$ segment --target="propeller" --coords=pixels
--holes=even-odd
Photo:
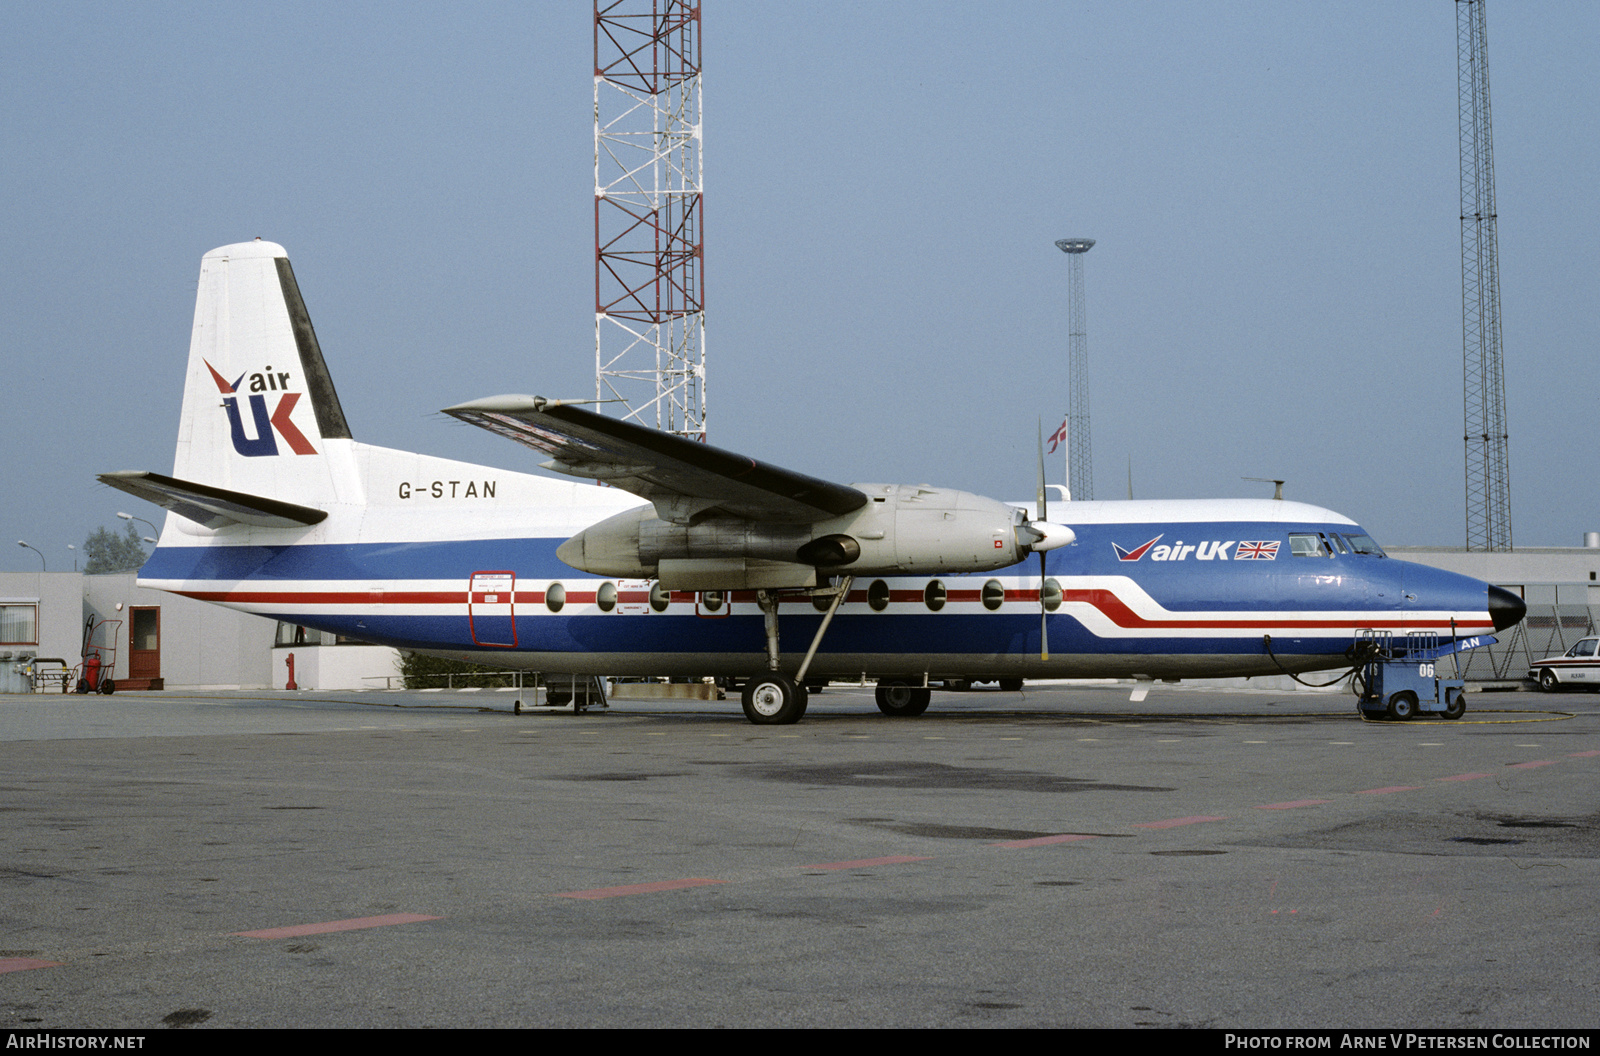
[[[1039,424],[1037,497],[1036,518],[1024,523],[1019,534],[1027,547],[1039,555],[1040,571],[1041,660],[1049,660],[1047,620],[1047,610],[1045,606],[1046,551],[1075,542],[1076,535],[1069,527],[1049,521],[1047,488],[1045,474],[1041,419]]]

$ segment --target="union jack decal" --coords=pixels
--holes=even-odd
[[[1280,541],[1241,541],[1238,545],[1235,552],[1235,560],[1275,560],[1280,545]]]

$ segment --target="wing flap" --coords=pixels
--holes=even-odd
[[[320,522],[328,516],[326,511],[281,501],[182,480],[150,472],[123,471],[97,475],[101,482],[150,502],[208,528],[217,529],[233,523],[259,527],[288,528],[309,526]]]
[[[443,413],[509,438],[552,457],[542,467],[570,475],[605,481],[653,502],[661,519],[686,524],[715,510],[759,523],[809,523],[850,513],[868,503],[867,496],[855,488],[821,480],[682,437],[538,396],[503,395],[447,407]]]

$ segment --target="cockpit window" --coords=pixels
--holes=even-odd
[[[1344,538],[1355,553],[1383,557],[1387,555],[1370,536],[1364,534],[1354,535],[1347,534]]]
[[[1318,557],[1327,556],[1324,542],[1317,533],[1289,533],[1289,540],[1292,555],[1298,557]]]

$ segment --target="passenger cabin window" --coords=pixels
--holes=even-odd
[[[609,613],[616,607],[617,599],[617,588],[615,583],[608,581],[601,584],[597,591],[596,602],[601,611]]]
[[[1055,612],[1060,606],[1064,597],[1062,587],[1055,578],[1047,578],[1041,586],[1041,602],[1046,611]]]
[[[879,579],[872,582],[868,588],[867,597],[869,606],[873,611],[882,612],[888,607],[891,597],[889,585],[883,580]]]
[[[924,600],[928,609],[937,612],[943,608],[947,599],[947,590],[940,580],[932,580],[926,585],[924,593]]]

